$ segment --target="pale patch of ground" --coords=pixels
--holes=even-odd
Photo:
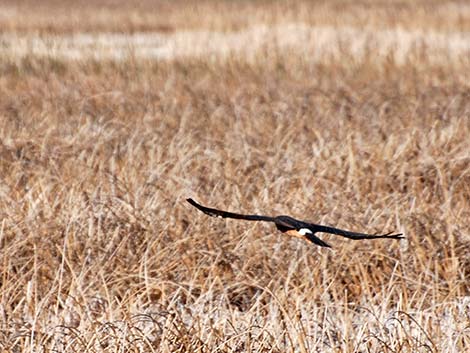
[[[361,29],[350,27],[313,27],[301,24],[289,24],[272,27],[258,26],[238,32],[227,33],[206,31],[184,31],[173,33],[147,33],[125,34],[105,33],[93,34],[53,35],[16,34],[6,33],[0,35],[0,55],[14,59],[29,56],[50,57],[63,60],[103,59],[126,60],[130,57],[161,60],[170,60],[179,58],[212,56],[219,59],[241,57],[251,61],[258,58],[261,50],[265,53],[286,54],[297,56],[313,62],[322,62],[350,55],[360,61],[371,54],[378,59],[392,59],[398,64],[404,64],[414,55],[422,55],[431,63],[446,63],[450,60],[461,60],[470,57],[470,33],[457,32],[415,31],[400,29],[390,29],[378,31],[373,29]]]

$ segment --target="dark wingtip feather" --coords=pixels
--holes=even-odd
[[[396,239],[404,239],[403,233],[392,234],[394,233],[392,232],[387,232],[389,233],[381,234],[376,234],[372,235],[378,238]]]
[[[195,206],[199,205],[191,198],[187,198],[186,201],[192,205]]]
[[[403,233],[399,233],[397,234],[387,234],[388,239],[389,238],[396,239],[404,239],[405,237],[404,238]]]
[[[205,213],[207,213],[208,210],[203,206],[199,204],[191,198],[188,198],[185,200],[193,206]]]

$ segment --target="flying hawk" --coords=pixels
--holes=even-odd
[[[381,235],[372,235],[347,231],[331,227],[320,225],[298,220],[291,217],[283,215],[274,217],[261,215],[246,215],[229,212],[203,206],[199,204],[189,197],[187,200],[190,204],[206,214],[213,217],[224,218],[229,218],[253,221],[258,221],[273,222],[282,233],[295,237],[310,241],[317,245],[324,247],[331,247],[330,245],[314,235],[315,233],[320,232],[339,235],[353,240],[386,238],[389,239],[402,239],[404,235],[388,233]]]

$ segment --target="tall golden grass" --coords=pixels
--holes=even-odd
[[[447,53],[449,60],[432,59],[446,51],[426,42],[410,47],[400,62],[394,59],[394,49],[379,55],[377,38],[372,34],[364,55],[354,56],[352,40],[331,39],[335,54],[310,61],[308,52],[297,52],[302,45],[284,45],[278,37],[252,50],[249,61],[244,50],[229,55],[214,53],[171,57],[164,60],[135,55],[130,47],[128,56],[114,60],[105,55],[75,59],[51,55],[18,55],[7,43],[11,36],[57,40],[72,33],[119,31],[115,16],[124,19],[122,32],[172,30],[208,30],[228,33],[261,24],[275,28],[283,22],[301,21],[311,28],[328,25],[341,32],[343,23],[360,32],[363,23],[379,30],[405,29],[458,34],[468,29],[469,8],[463,3],[443,2],[304,2],[196,2],[153,3],[143,1],[132,11],[124,4],[114,7],[102,1],[77,9],[75,20],[67,22],[59,14],[68,12],[67,7],[51,0],[42,4],[36,15],[31,1],[3,3],[13,15],[0,21],[4,37],[0,67],[0,348],[2,352],[465,352],[470,346],[470,110],[469,60],[464,51]],[[208,218],[183,201],[189,196],[207,205],[240,212],[281,214],[361,232],[404,232],[405,241],[355,241],[319,234],[334,246],[332,251],[280,235],[272,225]],[[209,24],[188,10],[192,5],[213,20]],[[461,22],[455,21],[453,8],[460,8]],[[147,27],[131,27],[134,22],[147,23]]]

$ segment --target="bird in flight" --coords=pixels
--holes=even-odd
[[[239,219],[243,220],[273,222],[282,233],[309,241],[321,247],[331,247],[330,245],[316,236],[315,233],[320,232],[338,235],[354,240],[369,239],[379,239],[383,238],[388,239],[400,239],[404,238],[401,233],[397,234],[388,233],[380,235],[376,234],[373,235],[348,231],[298,220],[288,216],[283,215],[274,217],[261,215],[247,215],[234,213],[220,210],[203,206],[199,204],[189,197],[187,200],[190,204],[206,214],[213,217]]]

